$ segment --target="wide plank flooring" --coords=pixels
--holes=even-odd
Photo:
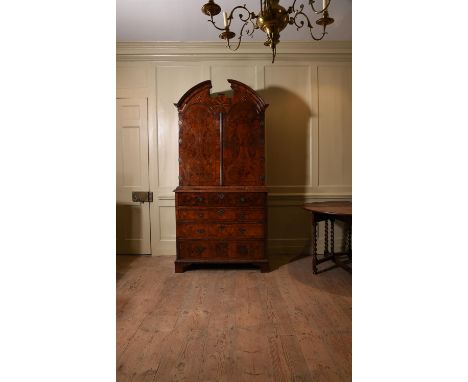
[[[284,264],[269,273],[260,273],[256,268],[202,268],[179,274],[174,273],[174,257],[128,256],[117,256],[117,381],[351,381],[351,275],[339,268],[316,275],[312,274],[310,256]]]

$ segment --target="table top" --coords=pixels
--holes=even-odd
[[[332,215],[347,216],[352,216],[352,202],[345,202],[339,201],[341,202],[324,202],[306,203],[303,208],[308,211],[312,212]]]

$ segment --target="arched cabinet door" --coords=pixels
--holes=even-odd
[[[244,186],[263,186],[265,182],[264,116],[267,105],[264,101],[253,89],[242,83],[231,79],[227,79],[233,90],[233,95],[230,107],[225,117],[223,132],[223,184],[227,186],[243,185]]]
[[[181,119],[179,134],[179,184],[185,186],[211,186],[219,184],[220,174],[220,138],[219,119],[212,111],[208,104],[195,103],[188,105]]]
[[[263,112],[259,112],[255,103],[248,100],[242,100],[233,104],[226,116],[223,131],[223,184],[227,186],[242,185],[248,186],[263,185],[265,178],[264,134]]]
[[[205,81],[196,85],[187,91],[175,105],[179,113],[179,186],[213,186],[219,184],[220,174],[220,139],[219,118],[218,113],[212,107],[213,100],[210,95],[211,81]]]

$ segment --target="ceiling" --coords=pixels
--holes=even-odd
[[[208,0],[117,0],[116,4],[117,18],[117,41],[121,42],[136,41],[220,41],[218,37],[219,33],[208,21],[208,17],[201,12],[201,7]],[[329,9],[330,17],[334,18],[335,22],[327,28],[328,34],[324,39],[334,41],[347,41],[352,40],[351,25],[352,0],[332,0]],[[288,25],[281,33],[281,41],[307,41],[311,40],[308,29],[303,28],[298,32],[294,26]],[[237,5],[246,5],[251,12],[258,13],[260,0],[216,0],[223,10],[228,12]],[[296,4],[296,10],[300,4],[304,4],[306,12],[314,26],[316,20],[307,0],[298,0]],[[255,30],[253,38],[248,37],[245,41],[257,41],[265,39],[265,34]],[[287,8],[292,4],[293,0],[280,0],[280,5]],[[222,14],[216,16],[215,20],[218,26],[222,26],[223,22]],[[320,27],[316,25],[315,34],[320,35]],[[231,29],[236,33],[239,28],[234,27],[234,20]],[[316,0],[317,7],[321,8],[321,0]]]

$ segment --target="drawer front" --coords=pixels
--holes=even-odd
[[[180,193],[177,200],[179,206],[256,206],[264,206],[265,202],[265,193],[239,192],[198,192],[196,193]]]
[[[181,193],[177,194],[177,204],[183,206],[207,206],[210,204],[209,199],[210,193],[203,193],[199,192],[201,193]]]
[[[223,259],[228,258],[228,242],[213,242],[203,240],[205,241],[182,241],[178,242],[178,254],[180,259]]]
[[[201,222],[206,221],[263,221],[265,218],[265,211],[263,208],[243,209],[219,207],[215,208],[205,208],[202,207],[198,208],[177,208],[177,219],[185,221],[197,221]]]
[[[265,202],[265,193],[228,193],[224,195],[225,205],[232,206],[240,206],[238,207],[247,206],[264,206]],[[220,194],[214,194],[213,203],[217,202],[217,200],[220,200]]]
[[[264,238],[264,224],[223,224],[218,223],[214,224],[202,223],[178,223],[176,227],[178,238],[192,238],[196,239],[213,238]]]
[[[265,257],[264,253],[265,247],[264,241],[237,241],[233,242],[230,242],[228,248],[228,254],[229,258],[234,259],[243,259],[247,260],[254,259],[264,259]]]
[[[178,253],[179,259],[210,260],[259,260],[265,258],[264,245],[264,241],[216,241],[184,240],[178,242]]]

